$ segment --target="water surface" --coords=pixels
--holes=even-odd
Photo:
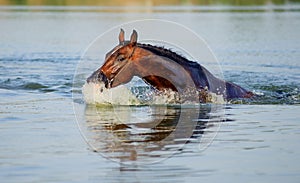
[[[114,8],[110,11],[105,8],[79,7],[74,8],[56,7],[33,7],[14,7],[4,6],[0,8],[0,94],[1,98],[0,113],[1,122],[0,127],[1,140],[0,145],[0,177],[7,182],[147,182],[197,182],[201,181],[218,182],[222,181],[231,182],[298,182],[300,178],[300,154],[298,141],[300,136],[299,115],[300,26],[300,6],[283,5],[279,6],[237,7],[210,7],[206,8],[184,7],[162,7],[147,13],[140,11],[119,12]],[[207,41],[220,62],[225,79],[236,83],[262,95],[259,100],[251,101],[247,104],[229,104],[223,107],[225,114],[212,125],[189,123],[183,125],[197,135],[172,138],[185,140],[172,146],[154,145],[152,151],[145,151],[151,147],[137,149],[137,153],[130,154],[111,153],[113,148],[102,148],[112,141],[102,141],[107,134],[129,143],[133,141],[142,143],[154,135],[150,133],[143,136],[134,136],[135,131],[122,131],[117,135],[102,129],[93,122],[95,111],[100,111],[108,117],[111,112],[111,108],[96,108],[92,106],[86,107],[81,98],[72,99],[72,90],[80,94],[80,86],[78,82],[72,87],[74,72],[84,50],[93,39],[111,27],[124,22],[142,18],[158,18],[179,22],[192,29]],[[207,115],[215,116],[216,112],[208,112],[206,106],[196,112],[192,109],[165,108],[169,115],[166,119],[160,108],[151,110],[145,106],[129,108],[135,119],[148,114],[142,123],[132,120],[130,125],[145,129],[147,120],[160,119],[173,120],[180,115],[189,114],[194,115],[202,111],[202,117],[194,118],[207,122]],[[87,144],[78,129],[73,109],[73,103],[86,114],[81,116],[92,122],[82,124],[89,133],[99,145],[96,150]],[[212,127],[220,125],[216,138],[205,148],[199,148],[199,140],[217,131]],[[139,153],[146,158],[140,160],[164,159],[157,163],[149,165],[140,165],[138,157]],[[124,158],[128,164],[136,164],[131,166],[117,163],[106,158],[108,155],[116,159]],[[119,108],[119,113],[128,111],[129,107]],[[172,122],[167,130],[172,129]],[[170,157],[167,152],[172,152]]]

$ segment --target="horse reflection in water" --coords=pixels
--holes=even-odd
[[[142,44],[137,42],[137,32],[134,30],[129,41],[125,41],[124,36],[124,31],[121,29],[119,36],[119,44],[109,52],[106,55],[104,64],[89,77],[86,82],[91,83],[104,82],[106,88],[112,88],[127,83],[132,80],[133,77],[136,76],[144,80],[148,84],[160,91],[168,90],[172,90],[179,93],[183,97],[192,90],[192,92],[187,99],[199,102],[207,102],[206,98],[208,93],[212,93],[223,96],[227,100],[238,98],[249,98],[253,96],[253,93],[235,84],[217,78],[197,62],[191,61],[176,53],[162,47],[159,47],[148,44]],[[186,99],[182,99],[183,103]]]
[[[93,150],[102,154],[103,156],[121,163],[131,163],[138,164],[158,162],[184,150],[184,145],[188,143],[192,145],[194,151],[198,151],[205,148],[213,139],[218,130],[220,123],[223,119],[223,106],[219,105],[202,105],[197,107],[193,105],[185,106],[141,106],[137,107],[123,106],[114,106],[114,107],[90,105],[86,107],[85,114],[86,122],[81,124],[84,133]]]

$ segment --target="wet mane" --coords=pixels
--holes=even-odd
[[[165,57],[171,60],[184,67],[184,68],[190,75],[194,82],[195,86],[199,89],[203,89],[207,88],[209,90],[214,93],[218,93],[220,91],[224,91],[223,95],[228,99],[237,98],[248,98],[254,96],[254,94],[235,84],[221,80],[221,79],[217,78],[202,66],[198,63],[194,61],[191,61],[179,54],[169,49],[163,48],[165,47],[154,46],[149,44],[145,44],[137,43],[137,46],[144,49],[149,51],[156,55],[163,57]]]
[[[198,63],[193,61],[191,61],[184,57],[179,54],[176,53],[169,49],[167,49],[163,47],[155,46],[148,44],[142,44],[138,43],[137,46],[141,48],[145,49],[159,56],[165,57],[170,59],[170,60],[175,62],[183,67],[191,76],[195,84],[198,88],[202,88],[209,85],[207,77],[207,74],[211,74],[209,72],[205,72],[203,67]]]
[[[169,49],[167,49],[163,47],[155,46],[148,44],[144,44],[138,43],[137,46],[141,48],[145,49],[159,56],[162,56],[168,58],[173,61],[181,65],[186,68],[195,67],[199,66],[200,64],[196,63],[198,62],[191,61],[179,54]]]

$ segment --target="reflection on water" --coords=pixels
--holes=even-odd
[[[179,153],[184,147],[185,143],[194,143],[195,151],[199,151],[205,148],[210,144],[218,130],[223,117],[223,106],[219,105],[208,105],[170,106],[165,105],[149,106],[98,106],[90,105],[86,107],[84,112],[85,120],[79,122],[82,133],[93,150],[99,153],[105,157],[121,163],[137,164],[150,163],[156,162],[162,160],[171,156],[175,153]]]

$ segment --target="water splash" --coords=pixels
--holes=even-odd
[[[141,104],[140,100],[138,100],[136,96],[132,94],[132,92],[131,91],[127,89],[127,87],[123,85],[110,89],[105,88],[105,84],[103,83],[85,83],[83,86],[82,91],[85,102],[88,104],[107,105],[107,104],[118,105],[137,105]]]
[[[84,101],[88,104],[105,105],[109,104],[110,105],[154,105],[177,104],[198,104],[198,97],[201,93],[191,91],[186,91],[182,96],[177,92],[167,89],[163,91],[158,91],[153,88],[149,86],[133,86],[129,87],[124,85],[109,89],[106,88],[104,83],[85,83],[82,88],[82,90]],[[223,96],[212,93],[206,93],[205,98],[206,103],[222,104],[226,103],[225,102]],[[197,101],[191,100],[187,100],[191,98],[194,99],[196,93]]]

